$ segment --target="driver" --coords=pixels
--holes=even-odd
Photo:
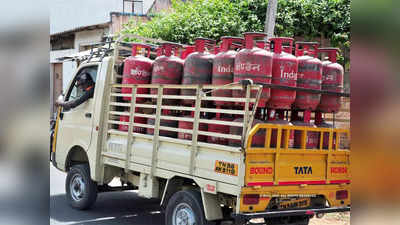
[[[90,74],[86,72],[79,75],[78,76],[76,80],[75,86],[83,91],[83,95],[82,95],[78,98],[66,102],[57,100],[55,104],[57,106],[62,106],[64,110],[68,110],[76,107],[88,100],[88,99],[93,97],[94,93],[94,83],[92,78]]]

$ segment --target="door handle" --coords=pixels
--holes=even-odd
[[[92,114],[90,113],[85,113],[85,117],[90,118],[91,118]]]

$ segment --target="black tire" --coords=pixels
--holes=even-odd
[[[76,209],[83,210],[90,208],[95,202],[97,198],[97,184],[91,180],[90,173],[89,164],[79,164],[71,167],[66,178],[66,197],[68,202],[72,207]]]
[[[198,191],[192,190],[181,191],[177,192],[169,199],[165,214],[165,225],[177,225],[178,223],[173,221],[179,220],[178,216],[179,212],[185,212],[184,215],[188,216],[189,220],[193,221],[194,218],[195,222],[195,225],[210,225],[215,223],[207,221],[205,217],[203,205],[201,195]],[[190,210],[194,214],[190,216]],[[192,223],[187,223],[190,224]]]

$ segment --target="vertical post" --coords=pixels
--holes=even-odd
[[[111,94],[113,90],[113,85],[106,85],[105,90],[104,96],[105,100],[104,103],[105,109],[101,116],[101,120],[99,121],[103,121],[103,125],[101,127],[100,125],[99,133],[102,133],[101,143],[101,147],[98,151],[96,157],[96,165],[97,165],[95,170],[100,172],[96,172],[96,180],[100,186],[103,184],[104,174],[104,158],[102,157],[102,153],[106,151],[107,151],[107,145],[108,131],[111,125],[107,122],[109,118],[110,105],[110,101],[115,101],[113,100],[117,97],[112,97]],[[115,62],[111,61],[108,65],[109,66],[107,69],[107,74],[114,74],[114,68]],[[106,76],[105,84],[111,84],[113,80],[112,80],[111,76]]]
[[[302,150],[306,150],[307,146],[306,144],[307,144],[308,128],[305,128],[301,130],[302,135],[301,138],[301,148]]]
[[[154,126],[153,143],[152,158],[151,163],[152,161],[151,168],[151,172],[150,176],[153,177],[157,162],[157,154],[159,146],[159,132],[161,112],[162,101],[163,91],[163,87],[161,84],[158,88],[157,104],[156,113],[155,123]]]
[[[265,23],[264,32],[267,33],[267,38],[270,38],[274,36],[275,20],[276,20],[277,6],[278,3],[277,0],[269,0],[266,14],[266,18]]]
[[[126,151],[125,160],[125,173],[127,174],[128,172],[131,153],[132,152],[131,149],[132,141],[133,137],[132,137],[134,118],[135,108],[136,100],[137,86],[135,85],[132,89],[131,101],[130,110],[129,124],[128,133]]]
[[[276,143],[277,143],[275,155],[274,172],[274,184],[277,185],[279,184],[279,173],[278,175],[279,169],[279,161],[281,145],[282,129],[281,127],[278,127],[277,132],[277,139]]]
[[[249,106],[251,89],[250,85],[247,85],[246,88],[246,94],[245,109],[244,107],[245,113],[243,117],[243,122],[242,139],[242,148],[245,149],[246,145],[246,141],[247,131],[250,131],[250,129],[252,126],[252,124],[248,124],[249,120]]]
[[[326,162],[326,181],[328,185],[330,182],[331,177],[330,170],[330,162],[332,154],[332,143],[333,137],[333,133],[332,129],[329,133],[329,137],[328,141],[329,139],[328,152]]]
[[[286,150],[290,147],[289,143],[290,135],[292,130],[289,128],[285,128],[284,135],[284,149],[286,149]]]
[[[122,39],[123,41],[124,36],[121,36],[115,43],[114,54],[112,66],[111,80],[111,84],[112,84],[116,83],[115,70],[115,66],[117,62],[117,61],[119,58],[119,44]]]
[[[327,132],[321,131],[318,133],[320,134],[319,137],[320,135],[319,140],[319,150],[322,150],[323,148],[323,140],[326,133]]]
[[[253,123],[254,118],[256,114],[259,100],[261,96],[262,90],[263,87],[260,85],[259,85],[255,87],[257,87],[257,94],[254,102],[252,111],[250,115],[249,116],[249,122],[248,120],[247,124],[243,123],[243,127],[249,127],[251,128]],[[248,140],[248,136],[250,132],[251,129],[248,128],[246,130],[245,136],[242,140],[244,144],[245,147]],[[249,97],[251,92],[250,90],[252,90],[254,86],[252,84],[249,91]]]
[[[195,167],[195,158],[197,154],[198,148],[198,141],[199,121],[200,117],[201,99],[201,95],[200,90],[201,92],[202,87],[199,85],[196,90],[196,96],[195,109],[193,125],[192,142],[192,150],[190,154],[190,169],[189,174],[191,174],[193,175]]]

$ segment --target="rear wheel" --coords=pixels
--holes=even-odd
[[[90,208],[95,202],[97,197],[97,184],[91,180],[90,173],[89,164],[80,164],[78,165],[74,165],[69,171],[66,180],[66,194],[67,200],[72,207],[78,209],[82,210]]]
[[[204,213],[202,200],[201,199],[201,195],[198,191],[190,190],[186,190],[184,191],[180,191],[174,194],[170,199],[167,206],[166,211],[165,217],[166,225],[208,225],[213,224],[206,220]]]

